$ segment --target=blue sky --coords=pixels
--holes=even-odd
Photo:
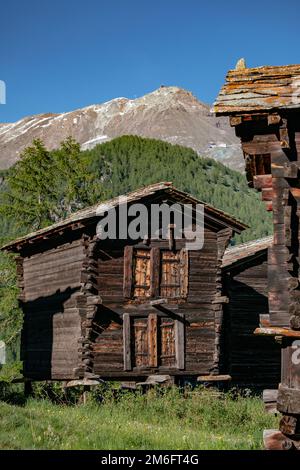
[[[20,0],[0,0],[0,79],[7,83],[7,105],[0,105],[0,122],[13,121],[30,114],[48,112],[63,112],[96,103],[100,103],[119,96],[133,98],[154,90],[161,85],[175,85],[191,90],[200,100],[211,103],[216,96],[228,69],[233,68],[240,57],[245,57],[248,66],[273,65],[300,63],[300,3],[296,0],[254,0],[247,2],[232,0],[222,1],[178,0]]]

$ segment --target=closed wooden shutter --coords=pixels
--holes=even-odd
[[[135,298],[144,297],[150,297],[151,293],[151,278],[150,267],[151,263],[150,256],[150,250],[139,249],[135,249],[133,256],[133,295]]]
[[[162,316],[152,313],[145,317],[139,317],[131,316],[127,313],[123,315],[123,319],[124,370],[131,371],[133,367],[138,369],[157,368],[169,369],[174,368],[181,369],[185,369],[185,334],[184,317],[178,319]]]
[[[134,337],[132,342],[134,350],[134,366],[138,368],[144,368],[149,366],[149,347],[148,324],[148,318],[132,318],[133,326],[133,333]]]
[[[160,349],[159,353],[160,365],[167,368],[169,367],[173,368],[176,366],[175,339],[175,322],[173,319],[165,317],[160,317],[159,328],[159,337]]]
[[[174,252],[170,250],[161,250],[161,273],[160,292],[160,296],[164,298],[184,298],[187,296],[188,284],[188,252],[184,250]]]

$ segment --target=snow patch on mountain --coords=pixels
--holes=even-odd
[[[49,113],[24,118],[14,123],[8,123],[0,124],[0,168],[7,168],[15,163],[23,149],[32,143],[33,139],[41,138],[49,149],[56,148],[62,140],[70,136],[77,140],[83,149],[88,149],[98,144],[122,135],[136,135],[164,140],[174,144],[183,145],[193,148],[199,155],[208,156],[223,162],[233,168],[242,170],[244,166],[242,154],[236,137],[226,118],[217,118],[210,113],[209,106],[199,101],[192,93],[175,86],[161,86],[160,88],[144,96],[134,99],[120,97],[101,104],[95,104],[79,109],[60,114]]]

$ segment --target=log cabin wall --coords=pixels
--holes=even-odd
[[[255,336],[253,332],[260,324],[260,317],[269,315],[268,300],[267,275],[268,268],[267,257],[267,248],[258,256],[246,258],[236,265],[227,267],[223,275],[224,281],[224,291],[230,300],[225,307],[226,334],[226,348],[228,352],[228,358],[227,369],[232,378],[232,384],[244,387],[263,389],[277,388],[280,381],[281,362],[280,345],[271,338]]]
[[[60,244],[48,250],[36,253],[32,255],[19,258],[18,265],[19,274],[22,267],[22,293],[20,299],[24,314],[24,327],[22,333],[21,355],[23,360],[24,376],[36,379],[69,379],[74,378],[74,370],[78,365],[78,339],[81,335],[81,322],[77,302],[77,298],[81,285],[81,270],[84,257],[84,252],[82,243],[80,239],[71,242]]]
[[[290,319],[289,304],[293,297],[297,294],[289,289],[288,280],[297,274],[299,267],[295,263],[297,253],[292,253],[292,238],[298,237],[296,205],[293,195],[290,191],[290,183],[283,175],[283,169],[289,162],[297,160],[297,152],[295,146],[290,144],[289,137],[292,131],[288,124],[287,119],[279,116],[277,124],[270,123],[266,115],[256,115],[252,121],[247,115],[247,120],[236,127],[237,135],[241,137],[243,149],[246,161],[246,171],[249,183],[262,192],[262,200],[266,202],[266,208],[273,211],[274,235],[273,245],[269,249],[269,262],[268,281],[270,325],[288,327]],[[294,233],[291,232],[291,223],[293,219],[293,229]],[[289,231],[289,240],[286,240],[287,231]]]
[[[300,161],[299,145],[300,111],[299,85],[300,65],[250,68],[243,67],[228,72],[225,82],[214,105],[215,112],[219,115],[229,115],[231,124],[236,127],[236,134],[241,138],[246,164],[246,173],[250,184],[262,192],[262,198],[266,203],[267,209],[273,211],[274,234],[273,246],[269,250],[268,277],[269,303],[269,328],[258,329],[255,333],[273,336],[282,341],[282,372],[278,395],[277,408],[282,414],[280,425],[280,432],[265,431],[265,446],[269,449],[300,449],[300,369],[297,357],[298,340],[300,336],[300,272],[299,249]]]
[[[20,290],[20,302],[24,312],[24,324],[22,334],[22,354],[25,377],[38,380],[52,379],[65,380],[96,377],[115,378],[136,378],[163,371],[175,376],[217,375],[222,369],[222,345],[220,339],[223,328],[223,306],[221,264],[224,251],[233,233],[240,233],[246,226],[223,212],[205,204],[205,218],[204,249],[193,251],[186,250],[186,240],[172,237],[168,240],[152,239],[146,234],[143,241],[117,239],[105,241],[97,239],[97,225],[101,217],[98,205],[73,213],[68,219],[7,244],[4,249],[18,254],[17,266]],[[158,183],[131,193],[126,197],[126,202],[141,201],[147,204],[167,202],[192,205],[194,212],[200,201],[174,188],[171,183]],[[107,211],[107,207],[119,209],[120,199],[116,198],[100,205],[101,213]],[[174,225],[168,224],[171,232]]]

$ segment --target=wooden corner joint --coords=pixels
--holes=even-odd
[[[296,440],[289,437],[277,430],[272,429],[270,430],[264,430],[263,434],[263,438],[264,446],[266,450],[300,450],[300,440]]]

